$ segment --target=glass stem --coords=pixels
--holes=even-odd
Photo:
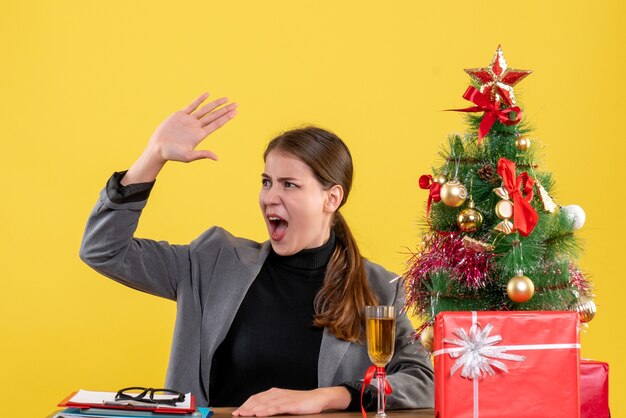
[[[377,374],[378,399],[378,416],[385,416],[385,372],[383,367],[378,367]]]

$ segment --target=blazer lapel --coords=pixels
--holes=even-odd
[[[349,342],[338,339],[325,328],[323,333],[318,362],[318,387],[327,387],[332,386],[334,377],[341,362],[350,345]]]
[[[213,280],[207,296],[206,306],[203,316],[204,325],[218,335],[211,339],[212,345],[208,348],[211,355],[218,345],[223,341],[250,286],[258,274],[269,252],[270,247],[269,242],[265,242],[260,249],[244,247],[235,248],[236,257],[226,256],[223,264],[215,270],[215,275],[226,277],[226,279]]]

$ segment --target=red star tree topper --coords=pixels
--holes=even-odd
[[[508,68],[500,45],[498,47],[490,66],[482,68],[464,69],[476,82],[480,84],[480,92],[487,96],[494,103],[503,103],[508,107],[516,105],[513,88],[516,84],[532,72],[531,70],[519,70]]]

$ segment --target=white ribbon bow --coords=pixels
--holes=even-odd
[[[525,356],[506,353],[507,347],[497,347],[493,345],[503,341],[500,335],[488,336],[494,326],[488,323],[482,331],[477,323],[473,323],[468,334],[464,329],[460,328],[455,329],[454,333],[461,339],[454,339],[444,338],[443,342],[457,345],[461,348],[454,348],[449,351],[450,356],[457,359],[450,372],[451,376],[462,367],[461,376],[465,378],[476,379],[488,375],[492,376],[496,373],[494,367],[508,373],[508,367],[502,362],[496,359],[508,360],[521,362],[525,360]]]

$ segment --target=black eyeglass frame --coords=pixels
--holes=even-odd
[[[128,387],[118,391],[115,396],[115,400],[118,401],[124,400],[135,401],[153,404],[163,404],[175,406],[178,402],[184,402],[185,398],[185,394],[175,390],[163,388]],[[155,392],[162,392],[174,395],[176,396],[176,398],[170,399],[154,399]],[[131,394],[123,393],[132,390],[138,390],[142,392],[136,394]]]

